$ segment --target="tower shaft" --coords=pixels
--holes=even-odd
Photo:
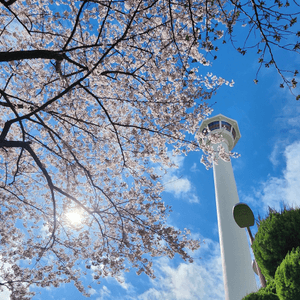
[[[245,229],[241,228],[235,223],[232,212],[233,206],[239,202],[238,194],[232,167],[231,162],[226,162],[220,158],[217,164],[213,164],[213,169],[215,188],[216,205],[217,209],[218,226],[222,263],[225,292],[225,300],[240,300],[245,296],[250,293],[257,291],[257,287],[254,272],[251,265],[251,258]],[[227,152],[228,150],[227,143],[221,143]]]
[[[217,164],[213,163],[213,169],[215,189],[216,204],[217,210],[218,226],[222,263],[225,294],[225,300],[240,300],[248,294],[257,291],[257,287],[254,272],[252,269],[250,250],[245,229],[239,227],[235,222],[233,215],[233,208],[239,201],[236,184],[231,163],[231,161],[225,161],[219,158]],[[238,126],[236,121],[219,114],[217,116],[204,120],[201,125],[199,130],[207,137],[213,133],[219,133],[223,138],[222,145],[227,153],[232,150],[241,136]],[[212,145],[215,151],[216,151],[220,143]],[[205,142],[210,143],[208,138]]]

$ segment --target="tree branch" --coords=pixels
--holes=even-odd
[[[61,51],[43,50],[26,50],[24,51],[20,51],[4,52],[0,52],[0,62],[5,62],[18,60],[31,59],[41,59],[39,58],[46,59],[50,59],[63,60],[64,56],[62,52]]]
[[[4,6],[8,8],[8,7],[17,1],[18,0],[7,0],[9,1],[0,0],[0,4],[1,2]]]

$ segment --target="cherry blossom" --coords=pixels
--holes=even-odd
[[[0,160],[1,172],[0,191],[1,203],[0,220],[1,236],[0,290],[5,287],[11,291],[11,299],[29,299],[35,294],[30,287],[56,287],[72,281],[79,291],[88,295],[81,281],[82,275],[91,274],[97,283],[104,276],[122,277],[121,273],[129,268],[153,277],[152,257],[166,256],[172,258],[177,253],[185,260],[193,262],[188,250],[197,250],[201,241],[191,239],[189,230],[179,230],[167,225],[167,217],[171,210],[161,199],[161,193],[164,189],[157,166],[163,169],[173,165],[167,153],[170,148],[176,155],[202,149],[205,154],[203,161],[208,167],[214,159],[214,151],[209,144],[200,140],[208,138],[198,131],[199,125],[212,111],[208,101],[222,84],[233,86],[233,82],[211,74],[207,69],[211,64],[208,54],[218,50],[213,43],[229,35],[239,18],[237,8],[247,16],[246,6],[237,2],[180,0],[176,1],[144,0],[113,1],[83,0],[79,1],[11,0],[0,0],[0,105],[1,109]],[[234,154],[225,154],[220,148],[221,157],[226,160]],[[263,33],[265,23],[255,23]],[[261,3],[254,12],[266,10]],[[210,134],[212,143],[221,138]],[[264,39],[266,47],[263,54],[272,46]]]

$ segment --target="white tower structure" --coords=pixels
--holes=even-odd
[[[254,272],[252,268],[250,251],[245,229],[238,226],[235,222],[233,216],[233,206],[239,202],[239,200],[231,162],[219,159],[217,164],[213,164],[213,169],[215,189],[216,204],[217,212],[219,237],[220,243],[223,273],[225,292],[225,300],[240,300],[248,294],[257,291],[257,287]],[[237,122],[220,114],[202,122],[200,129],[203,132],[208,134],[213,133],[220,133],[225,140],[221,143],[227,152],[232,150],[241,136]],[[214,144],[213,146],[216,151],[219,144]]]

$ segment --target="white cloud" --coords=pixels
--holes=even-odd
[[[189,199],[190,204],[191,203],[199,203],[199,198],[194,194],[190,196],[192,197]]]
[[[280,89],[280,98],[284,99],[285,106],[278,106],[278,112],[274,119],[274,128],[278,128],[275,132],[276,136],[282,141],[289,141],[289,144],[292,139],[296,140],[299,136],[299,132],[300,124],[299,120],[300,110],[299,102],[295,101],[295,97],[291,97],[290,91],[287,89]],[[295,95],[300,94],[300,88],[295,88],[297,89],[293,91]],[[278,100],[278,92],[273,100]]]
[[[279,160],[278,157],[280,153],[280,148],[279,143],[276,143],[272,152],[269,158],[269,159],[273,165],[273,166],[277,166],[279,164]]]
[[[282,176],[276,177],[270,177],[263,183],[262,183],[260,188],[255,191],[255,198],[259,200],[264,205],[263,209],[267,210],[268,206],[280,210],[282,202],[292,207],[300,206],[300,183],[300,141],[297,141],[287,146],[284,151],[284,155],[286,162],[286,168],[282,171]]]
[[[172,162],[178,166],[178,168],[180,168],[184,165],[183,164],[185,158],[186,157],[177,155],[175,156],[171,153],[173,152],[169,152],[169,156]]]
[[[117,277],[118,278],[113,277],[109,278],[107,278],[107,280],[111,279],[118,283],[122,288],[128,291],[128,290],[133,288],[132,284],[127,282],[126,282],[125,278],[124,273],[120,273]]]
[[[187,200],[191,203],[199,203],[199,199],[194,193],[195,188],[192,185],[190,181],[187,177],[182,175],[183,171],[184,156],[173,156],[170,151],[169,156],[172,162],[177,165],[177,168],[168,168],[166,174],[162,178],[162,183],[166,189],[163,191],[173,194],[177,198],[183,198]]]
[[[222,270],[220,252],[218,243],[208,239],[204,245],[196,252],[194,256],[205,254],[205,259],[196,259],[193,264],[183,263],[176,267],[172,267],[169,260],[165,258],[160,259],[158,264],[156,273],[159,273],[158,278],[152,281],[152,287],[137,298],[140,300],[161,300],[159,299],[169,300],[224,300],[224,291]]]
[[[200,171],[197,166],[197,164],[198,163],[194,162],[192,167],[190,169],[191,172],[199,172]]]
[[[165,191],[170,193],[174,193],[176,197],[179,197],[182,193],[186,193],[190,191],[191,189],[191,185],[190,181],[186,178],[179,178],[178,176],[168,174],[170,175],[165,176],[163,182],[164,180]]]
[[[96,294],[97,292],[94,288],[90,288],[88,291],[89,294],[92,295]]]
[[[100,295],[101,296],[96,299],[97,300],[111,299],[110,298],[111,293],[109,289],[104,285],[100,291],[99,293]]]
[[[285,154],[287,161],[287,165],[284,176],[286,183],[287,186],[286,191],[286,197],[287,201],[291,204],[296,203],[294,204],[300,205],[300,197],[299,199],[300,191],[300,184],[299,186],[300,178],[300,141],[299,141],[295,143],[294,143],[286,148]]]
[[[113,276],[109,276],[105,277],[105,280],[110,284],[117,284],[121,286],[121,287],[127,291],[133,288],[132,284],[130,282],[126,282],[125,275],[124,277],[124,272],[121,271],[118,275]],[[97,269],[98,268],[103,269],[104,264],[100,264],[100,265],[96,267],[92,265],[91,268],[93,271]],[[97,274],[93,272],[92,275]],[[105,289],[106,291],[106,286]],[[103,291],[102,293],[104,293]]]
[[[300,112],[300,108],[298,104],[299,103],[295,101],[294,97],[289,97],[288,96],[286,105],[283,107],[281,115],[277,122],[279,122],[283,125],[288,129],[300,128],[299,116]]]

